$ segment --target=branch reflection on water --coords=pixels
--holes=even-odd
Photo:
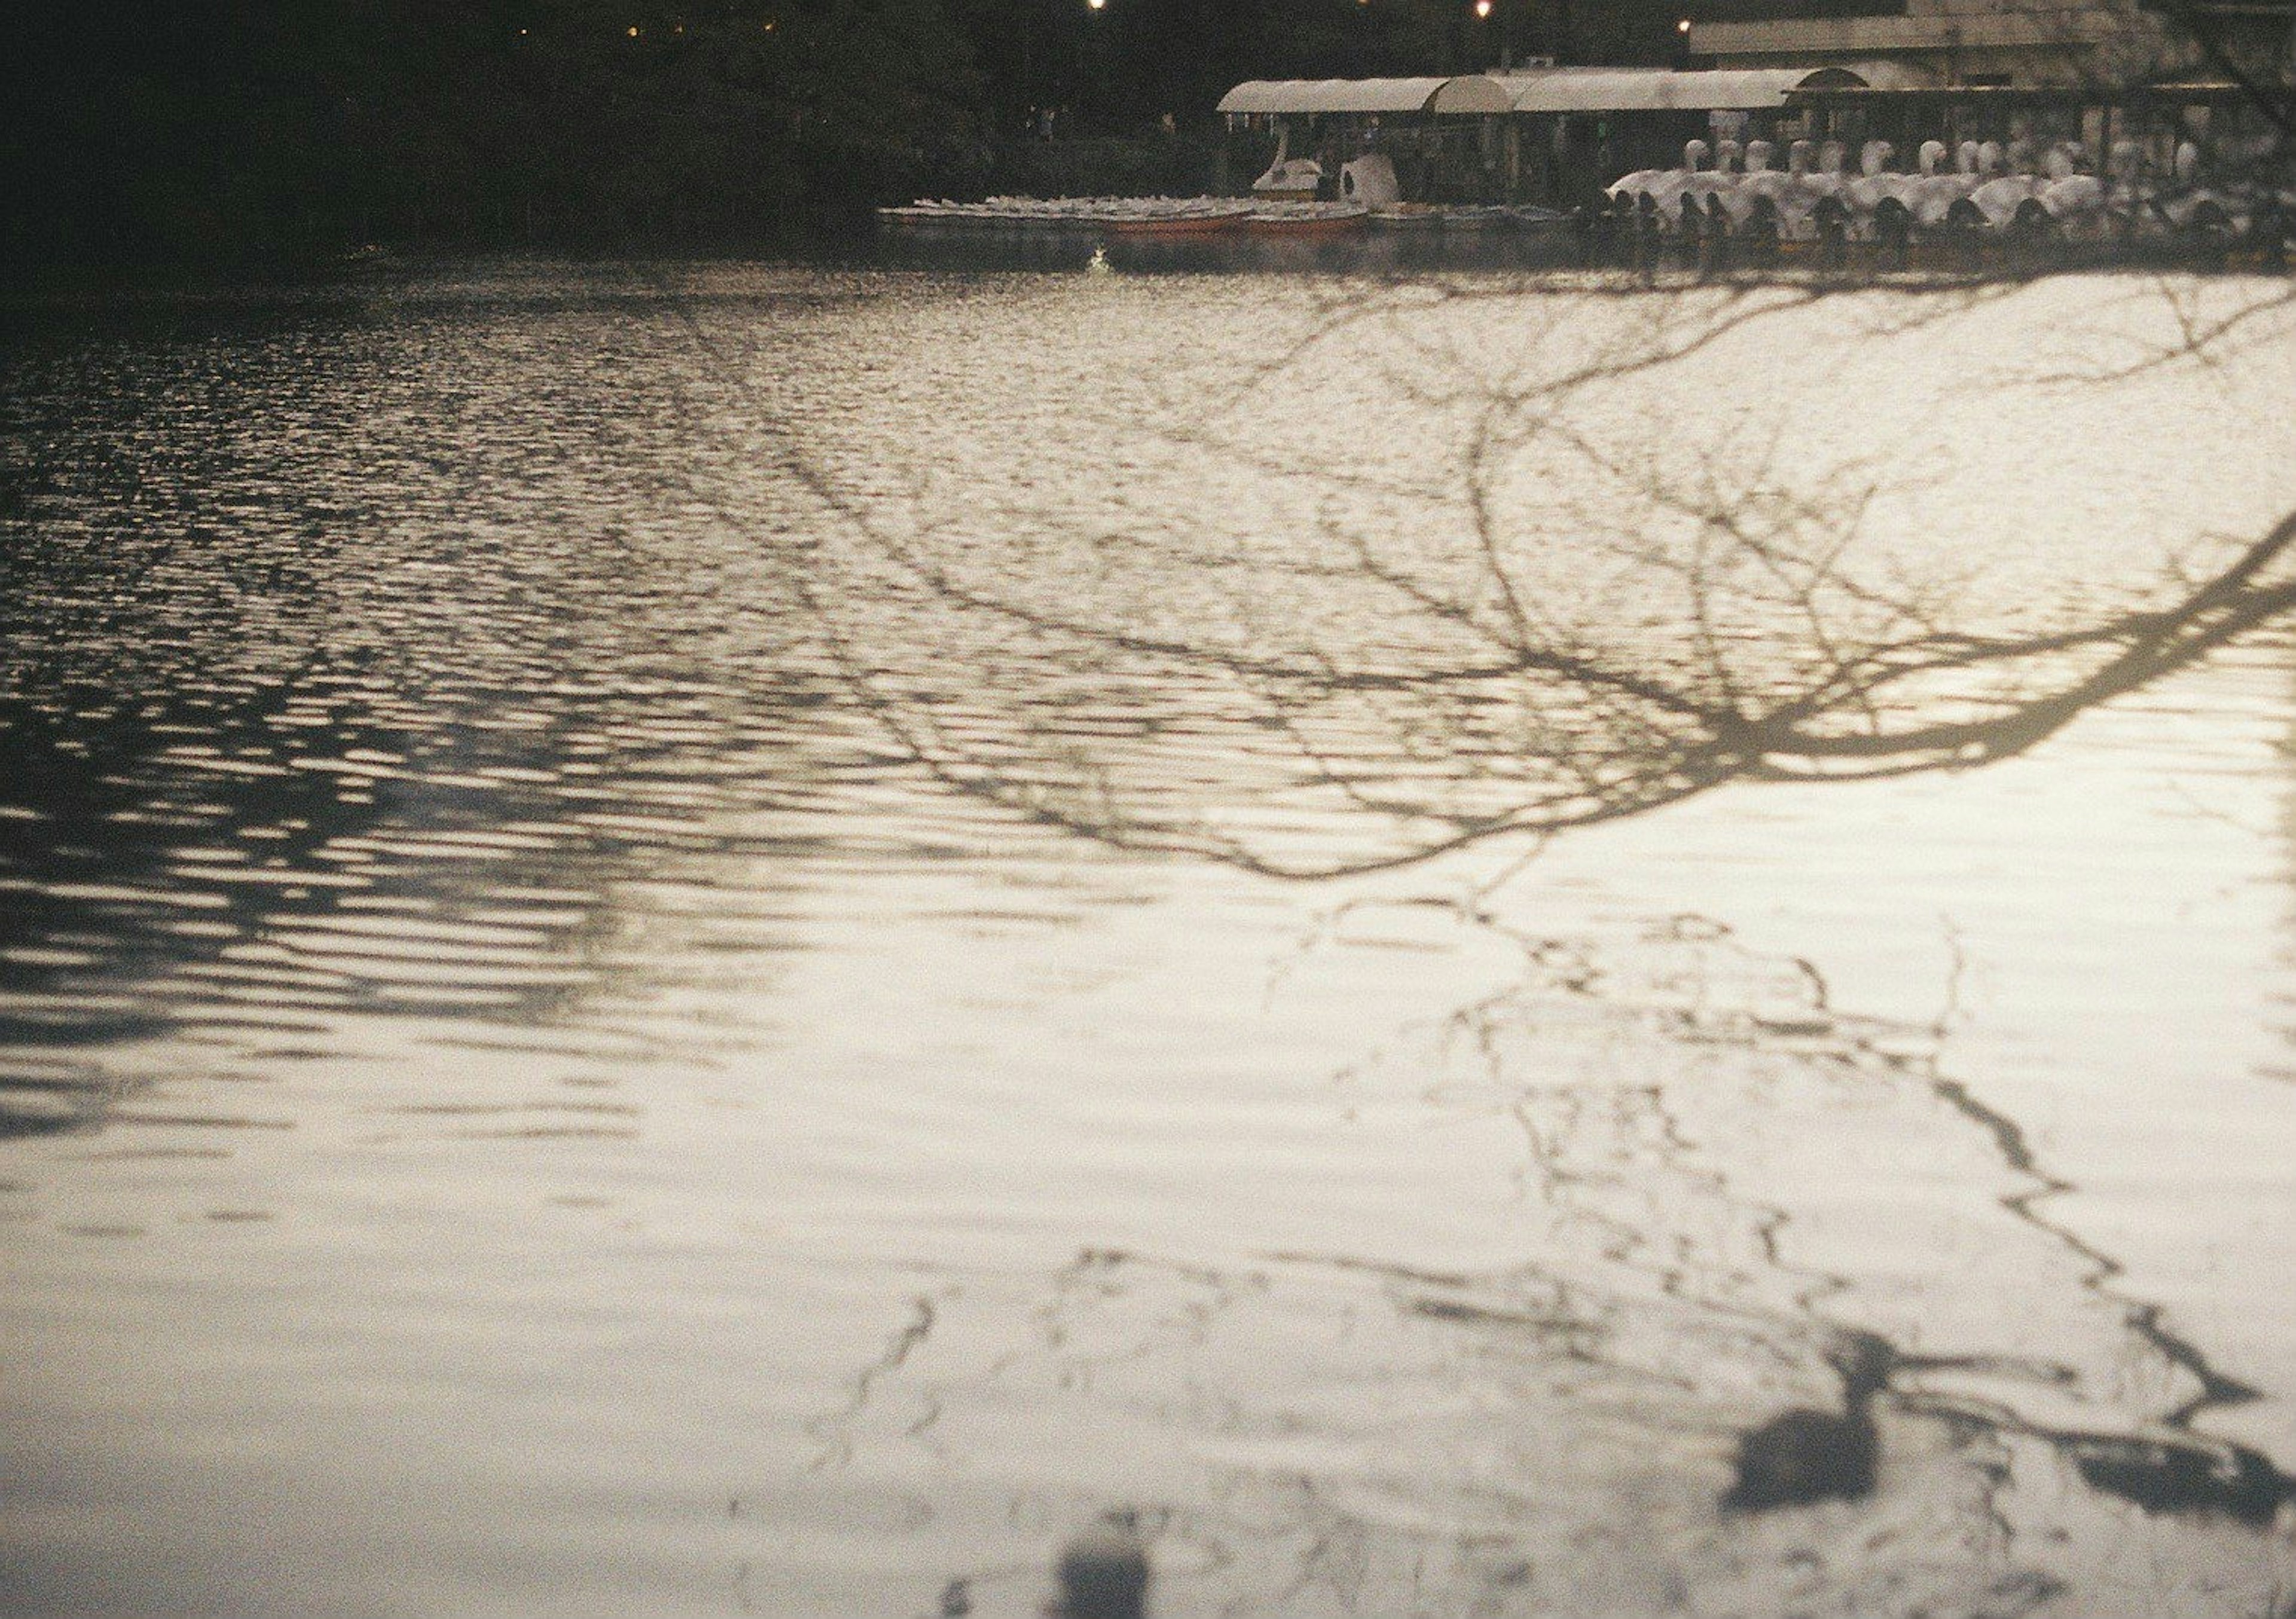
[[[328,576],[374,645],[340,707],[298,645],[350,638],[319,591],[303,634],[240,650],[278,665],[238,708],[58,722],[103,755],[90,767],[53,748],[59,804],[83,781],[123,829],[208,771],[166,727],[196,723],[230,768],[186,829],[27,835],[6,876],[52,908],[18,991],[101,1030],[94,979],[139,953],[145,905],[222,890],[228,933],[154,927],[166,962],[252,1000],[272,1036],[363,997],[546,1023],[557,995],[598,991],[580,942],[606,881],[660,854],[789,853],[746,827],[762,805],[848,806],[808,780],[832,675],[916,763],[956,787],[1117,845],[1186,850],[1290,875],[1405,863],[1505,833],[1536,838],[1742,782],[1870,777],[1997,759],[2276,619],[2296,593],[2286,488],[2217,477],[2130,567],[2100,572],[2071,533],[2126,502],[2142,531],[2160,505],[2054,477],[1939,504],[1952,435],[1925,430],[1939,395],[1901,402],[1902,444],[1770,415],[1759,348],[1783,332],[1818,365],[1910,331],[1948,344],[1989,308],[2045,325],[2061,294],[2033,287],[1911,303],[1761,289],[1650,297],[1391,288],[1305,331],[1278,363],[1184,367],[1202,393],[1082,445],[989,410],[892,413],[894,434],[950,432],[948,446],[892,444],[867,410],[775,412],[775,356],[690,385],[707,431],[670,408],[644,429],[738,544],[667,549],[645,590],[611,592],[629,558],[511,499],[498,518],[537,548],[509,563],[428,550]],[[2268,1461],[2207,1435],[2208,1417],[2249,1392],[2146,1304],[2118,1295],[2112,1255],[2050,1214],[2065,1187],[2016,1120],[1942,1070],[1939,1033],[1845,1016],[1812,966],[1751,955],[1694,920],[1626,944],[1521,937],[1522,977],[1333,1079],[1333,1106],[1508,1134],[1513,1264],[1453,1268],[1423,1253],[1081,1254],[1036,1301],[1036,1334],[981,1353],[960,1291],[901,1293],[847,1400],[811,1425],[812,1490],[887,1450],[978,1472],[1021,1525],[1071,1525],[1107,1502],[1045,1448],[1146,1456],[1137,1502],[1177,1607],[1582,1611],[1589,1590],[1623,1611],[2022,1612],[2070,1585],[2087,1613],[2160,1611],[2177,1592],[2247,1614],[2287,1607],[2259,1520],[2288,1491]],[[1781,1408],[1841,1409],[1843,1361],[1862,1345],[1885,1366],[1874,1497],[1720,1524],[1736,1441]],[[318,876],[345,855],[385,928],[509,928],[507,971],[475,1011],[362,953]],[[234,886],[178,846],[210,832],[288,849],[258,883]],[[422,487],[411,527],[454,544],[480,491]],[[8,716],[68,712],[72,680],[13,668]],[[709,681],[657,654],[700,627],[715,658],[770,676]],[[193,691],[213,637],[153,635],[191,652],[153,683]],[[1015,1589],[1040,1566],[956,1570],[958,1595]],[[562,422],[494,399],[562,469]],[[2195,317],[2268,353],[2285,306],[2267,318]],[[443,624],[427,601],[441,564],[478,590]],[[936,491],[935,447],[975,451],[954,499]],[[890,1503],[889,1537],[939,1509],[923,1491]],[[1971,576],[2031,527],[2050,531],[1995,578]],[[203,602],[201,568],[138,601]],[[2112,380],[2140,408],[2172,363]],[[599,679],[570,683],[558,659],[572,634]],[[1681,385],[1708,364],[1758,396]],[[466,886],[437,877],[459,849],[484,869]],[[798,619],[820,655],[780,664]],[[623,801],[601,805],[588,773],[605,763]],[[801,492],[843,521],[791,521]],[[2142,428],[2106,447],[2144,463]]]
[[[1167,1482],[1168,1496],[1138,1502],[1172,1612],[1566,1612],[1600,1590],[1606,1612],[2025,1613],[2078,1591],[2080,1613],[2159,1613],[2202,1595],[2234,1612],[2283,1614],[2295,1588],[2275,1517],[2296,1500],[2296,1483],[2255,1452],[2206,1434],[2207,1413],[2252,1394],[2115,1284],[2117,1263],[2046,1211],[2062,1190],[2013,1119],[1976,1101],[1944,1066],[1941,1032],[1843,1015],[1808,962],[1756,955],[1717,925],[1687,916],[1652,936],[1608,944],[1506,934],[1523,962],[1518,982],[1399,1036],[1332,1081],[1333,1106],[1420,1116],[1423,1127],[1503,1123],[1517,1139],[1511,1266],[1452,1271],[1376,1256],[1289,1251],[1216,1265],[1106,1248],[1085,1251],[1050,1281],[1031,1340],[988,1356],[931,1350],[927,1299],[828,1428],[845,1467],[866,1409],[910,1380],[874,1432],[882,1444],[931,1443],[941,1467],[996,1468],[995,1411],[1027,1408],[1031,1433],[1070,1434],[1080,1447],[1156,1447],[1137,1474]],[[1785,1405],[1841,1408],[1842,1366],[1862,1360],[1877,1370],[1878,1481],[1869,1498],[1750,1520],[1718,1516],[1737,1437]],[[1007,1509],[1016,1523],[1080,1522],[1092,1503],[1028,1493]],[[966,1591],[1014,1590],[1043,1574],[1010,1566],[958,1570]]]
[[[2296,602],[2296,514],[2285,480],[2168,464],[2132,424],[2195,370],[2255,401],[2296,329],[2283,288],[2130,298],[2043,286],[1839,296],[1767,286],[1618,299],[1602,289],[1358,288],[1280,354],[1190,399],[1127,398],[1070,444],[947,430],[978,462],[953,500],[935,495],[934,446],[781,438],[775,458],[839,519],[788,568],[851,691],[913,759],[948,786],[1120,847],[1184,851],[1290,878],[1393,869],[1504,835],[1538,840],[1738,784],[1866,781],[1978,765],[2029,751],[2087,713],[2280,623]],[[1941,1034],[1843,1014],[1810,963],[1751,957],[1714,926],[1692,920],[1625,949],[1520,937],[1524,977],[1338,1079],[1349,1104],[1505,1124],[1519,1136],[1516,1267],[1453,1272],[1413,1256],[1274,1252],[1231,1263],[1093,1249],[1055,1280],[1038,1341],[988,1366],[912,1364],[942,1414],[974,1401],[1059,1411],[1096,1447],[1191,1442],[1152,1525],[1177,1569],[1158,1579],[1226,1611],[1570,1611],[1598,1589],[1611,1611],[2026,1612],[2075,1591],[2082,1612],[2289,1611],[2288,1477],[2263,1455],[2207,1433],[2209,1414],[2256,1395],[2147,1302],[2120,1295],[2114,1255],[2051,1211],[2066,1191],[2019,1123],[1940,1066]],[[1877,1367],[1878,1491],[1808,1513],[1718,1520],[1746,1434],[1784,1406],[1858,1414],[1849,1365]],[[2046,447],[1970,464],[1972,372],[1915,347],[2008,354],[1983,406]],[[2129,345],[2070,389],[2041,333],[2131,311]],[[1888,349],[1922,385],[1880,403],[1813,372],[1855,366],[1861,344]],[[2161,501],[2163,466],[2209,495],[2189,516]],[[1093,1503],[1028,1499],[1014,1517],[1076,1521]],[[2188,446],[2212,469],[2243,468],[2238,442]],[[2148,487],[2093,486],[2118,454]],[[1771,343],[1805,357],[1783,384]],[[2093,324],[2070,351],[2107,350]]]

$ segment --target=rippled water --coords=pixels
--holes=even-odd
[[[1382,872],[1302,882],[1254,870],[1383,861],[1529,788],[1529,737],[1600,732],[1602,704],[1539,711],[1270,672],[1396,670],[1454,655],[1460,620],[1405,609],[1382,569],[1445,580],[1488,540],[1572,646],[1773,687],[1812,654],[1759,591],[1710,623],[1639,546],[1704,530],[1682,491],[1773,491],[1858,519],[1857,555],[1964,628],[2046,627],[2288,508],[2296,347],[2267,323],[2218,358],[2099,380],[2253,293],[2240,284],[2070,280],[1947,311],[1886,293],[1824,301],[1538,410],[1510,385],[1716,318],[1700,295],[1215,278],[504,265],[299,293],[18,306],[0,362],[0,906],[1,1597],[11,1611],[1037,1613],[1059,1541],[1111,1506],[1143,1515],[1163,1613],[2283,1614],[2296,1590],[2289,1534],[2222,1478],[2138,1503],[2181,1454],[2296,1472],[2296,1056],[2290,1052],[2291,642],[2270,632],[1998,765],[1849,786],[1736,785],[1535,844],[1504,838]],[[1857,1332],[1891,1348],[1874,1495],[1749,1518],[1717,1513],[1736,1435],[1782,1408],[1840,1401],[1825,1354]]]

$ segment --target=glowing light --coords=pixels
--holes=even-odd
[[[633,25],[628,27],[627,32],[628,37],[636,38],[640,37],[640,29],[638,26]]]
[[[1478,18],[1488,19],[1492,12],[1492,0],[1475,0],[1474,10]]]
[[[1088,8],[1095,12],[1104,8],[1107,0],[1087,0]]]
[[[1678,33],[1686,35],[1690,32],[1692,26],[1691,20],[1685,18],[1678,20],[1677,24],[1677,29]]]

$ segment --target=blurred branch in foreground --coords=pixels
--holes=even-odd
[[[791,442],[787,462],[843,519],[792,571],[852,689],[907,753],[952,787],[1115,845],[1195,852],[1270,873],[1306,877],[1403,864],[1504,834],[1545,835],[1640,814],[1734,783],[1861,781],[1980,765],[2028,751],[2090,709],[2188,667],[2296,607],[2296,492],[2207,468],[2243,435],[2195,427],[2167,474],[2143,471],[2163,437],[2134,424],[2208,389],[2261,386],[2286,356],[2292,311],[2283,282],[2060,280],[1854,293],[1803,283],[1625,292],[1617,282],[1355,288],[1209,388],[1199,367],[1144,421],[1088,423],[1062,446],[998,441],[986,414],[964,451],[1010,465],[940,501],[932,445],[910,447],[906,492],[887,494],[886,445]],[[2185,514],[2169,497],[2184,478],[2210,497]]]

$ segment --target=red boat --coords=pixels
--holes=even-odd
[[[1357,206],[1327,204],[1295,204],[1258,207],[1242,217],[1243,228],[1255,234],[1286,236],[1333,236],[1360,231],[1365,225],[1368,211]]]
[[[1232,230],[1245,217],[1242,209],[1223,212],[1134,217],[1115,217],[1103,221],[1103,228],[1108,234],[1143,239],[1196,239]]]

